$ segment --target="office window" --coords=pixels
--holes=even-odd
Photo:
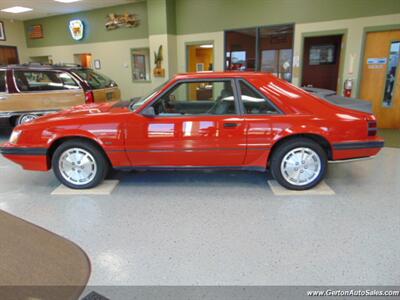
[[[226,70],[255,71],[256,51],[256,28],[251,28],[253,29],[248,29],[229,31],[226,32],[226,52],[225,54],[226,64],[225,66]]]
[[[293,25],[282,25],[280,26],[274,26],[260,27],[248,29],[227,31],[225,33],[225,70],[255,71],[260,71],[269,72],[280,78],[291,81],[292,79],[293,33]]]

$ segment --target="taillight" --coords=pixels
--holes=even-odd
[[[373,121],[368,121],[368,136],[376,136],[377,132],[377,123],[374,119]]]
[[[85,94],[85,103],[87,104],[94,103],[94,96],[93,91],[87,91]]]

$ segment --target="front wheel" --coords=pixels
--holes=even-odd
[[[103,181],[108,171],[108,162],[101,151],[97,147],[86,141],[72,140],[64,143],[59,146],[54,153],[52,160],[53,171],[60,182],[69,187],[75,189],[86,189],[95,187]]]
[[[283,186],[292,190],[304,190],[309,189],[317,185],[325,176],[327,168],[327,155],[320,145],[311,140],[304,138],[297,138],[288,141],[279,146],[274,152],[270,164],[272,174],[277,181]]]

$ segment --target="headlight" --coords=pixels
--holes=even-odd
[[[17,144],[19,138],[22,132],[21,130],[14,130],[11,135],[9,141],[9,142],[13,144]]]

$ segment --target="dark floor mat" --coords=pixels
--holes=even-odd
[[[41,299],[45,300],[62,299],[78,299],[86,285],[90,274],[90,263],[84,251],[72,242],[46,230],[0,210],[0,299]]]

